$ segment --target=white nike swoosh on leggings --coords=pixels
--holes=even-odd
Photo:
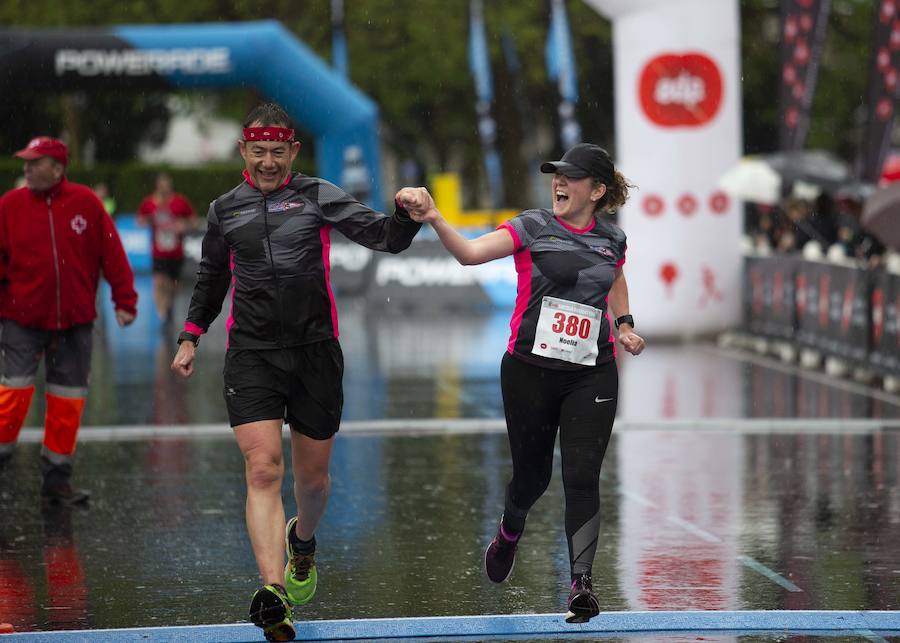
[[[612,401],[615,398],[605,398],[601,399],[598,395],[596,398],[595,396],[594,402],[597,403]]]

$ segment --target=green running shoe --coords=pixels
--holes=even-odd
[[[292,619],[292,609],[286,593],[283,587],[277,584],[265,585],[254,593],[249,611],[249,616],[252,623],[262,629],[267,641],[293,641],[295,637],[295,631]]]
[[[288,521],[286,528],[286,546],[288,562],[285,568],[285,588],[288,598],[293,605],[304,605],[311,601],[315,593],[317,585],[317,572],[315,562],[315,553],[303,554],[295,552],[291,544],[290,533],[296,528],[297,518],[295,517]]]

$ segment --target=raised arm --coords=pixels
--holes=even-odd
[[[340,188],[322,179],[307,179],[315,183],[317,197],[323,220],[336,228],[349,239],[372,250],[388,252],[395,254],[408,248],[421,225],[409,217],[406,211],[398,207],[391,216],[376,211],[361,203]]]
[[[430,224],[447,250],[463,265],[475,265],[484,263],[513,254],[515,246],[512,236],[506,229],[495,230],[474,239],[469,239],[460,234],[443,216],[435,206],[433,199],[425,188],[403,188],[396,194],[396,201],[406,209],[413,220]]]

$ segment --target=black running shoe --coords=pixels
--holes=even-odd
[[[592,590],[592,580],[590,575],[586,574],[581,574],[572,581],[572,585],[568,601],[568,612],[565,619],[567,623],[585,623],[595,616],[599,615],[599,602]]]
[[[484,566],[486,574],[493,583],[502,583],[510,577],[514,567],[517,543],[522,534],[516,535],[514,540],[510,540],[504,533],[501,522],[496,535],[487,548],[484,557]]]
[[[254,593],[249,611],[249,618],[254,625],[263,629],[263,633],[268,641],[292,641],[296,637],[292,619],[292,609],[283,587],[277,584],[265,585]]]

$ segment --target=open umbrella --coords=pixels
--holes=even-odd
[[[861,223],[864,229],[884,244],[893,249],[900,249],[900,182],[895,182],[877,190],[865,202],[861,219]]]
[[[783,183],[791,184],[797,182],[801,182],[815,185],[829,191],[836,190],[852,179],[848,165],[830,153],[823,150],[799,150],[801,151],[779,152],[765,155],[761,157],[781,176]]]
[[[746,157],[741,159],[739,163],[726,172],[719,180],[719,187],[725,191],[734,198],[751,202],[772,205],[778,202],[781,192],[781,176],[768,164],[759,157]]]
[[[719,186],[734,197],[742,200],[771,205],[777,203],[788,188],[802,188],[798,192],[805,196],[823,191],[834,192],[852,179],[847,164],[824,150],[801,150],[743,157],[736,166],[728,170],[720,179]]]

